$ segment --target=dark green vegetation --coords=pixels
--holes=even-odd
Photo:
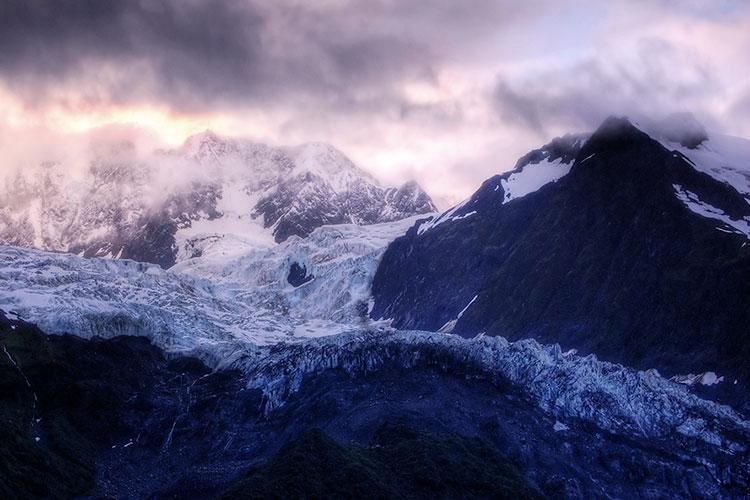
[[[126,437],[136,436],[140,423],[129,419],[127,409],[146,416],[153,408],[153,401],[147,398],[163,380],[191,370],[201,371],[194,361],[170,364],[146,339],[126,337],[109,340],[86,341],[70,336],[48,336],[33,326],[23,322],[10,322],[0,313],[0,434],[0,498],[70,498],[90,491],[95,487],[97,458],[115,445],[122,446]]]
[[[540,496],[528,484],[516,466],[484,441],[456,436],[436,437],[400,426],[386,425],[378,430],[371,446],[366,447],[356,444],[339,444],[319,430],[312,430],[284,446],[266,465],[250,472],[225,494],[225,499],[246,498],[472,498],[536,498]]]
[[[37,328],[20,321],[10,322],[0,313],[0,473],[0,497],[9,499],[44,498],[70,498],[83,495],[140,497],[144,496],[209,498],[230,487],[229,497],[370,497],[387,498],[484,497],[505,498],[534,496],[534,492],[517,468],[487,440],[463,438],[456,434],[416,432],[405,426],[380,426],[367,445],[350,443],[339,435],[337,441],[299,421],[299,417],[280,415],[280,421],[268,421],[259,414],[259,400],[235,383],[236,377],[215,374],[206,380],[207,369],[194,358],[169,359],[144,339],[133,337],[86,341],[72,336],[47,336]],[[327,400],[317,394],[315,401]]]
[[[23,324],[14,331],[4,331],[0,337],[0,433],[0,497],[8,499],[41,498],[69,498],[93,488],[95,451],[92,441],[78,432],[66,412],[60,410],[66,397],[74,397],[67,385],[69,378],[64,365],[57,360],[59,353],[32,327]],[[25,377],[34,377],[42,373],[51,383],[37,387],[27,385]],[[40,408],[42,400],[46,407]]]

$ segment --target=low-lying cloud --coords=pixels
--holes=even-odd
[[[112,122],[146,128],[174,145],[188,135],[210,127],[223,134],[247,136],[281,145],[316,140],[331,142],[388,184],[414,176],[445,206],[470,193],[487,175],[510,168],[521,154],[560,133],[592,129],[610,113],[657,118],[675,111],[692,111],[708,128],[739,135],[750,135],[750,72],[745,61],[750,50],[750,5],[740,1],[594,1],[428,0],[419,2],[384,0],[184,0],[9,0],[0,4],[0,131],[13,138],[13,150],[54,151],[59,145],[40,145],[40,141],[61,142],[66,133],[86,131]],[[1,159],[6,169],[15,153],[5,150]]]
[[[702,105],[722,90],[710,67],[701,60],[683,52],[668,41],[658,38],[640,40],[638,49],[629,60],[609,59],[605,56],[587,58],[562,68],[548,69],[533,73],[515,84],[499,76],[494,91],[495,105],[502,118],[533,130],[542,138],[550,136],[548,128],[559,129],[587,130],[595,127],[611,114],[626,115],[634,119],[649,117],[657,118],[678,112],[690,111],[709,120],[713,120],[710,109],[703,109]]]

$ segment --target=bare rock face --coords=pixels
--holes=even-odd
[[[721,169],[729,160],[719,157],[711,141],[695,150],[654,138],[625,119],[609,118],[590,138],[562,138],[522,158],[515,170],[488,179],[474,195],[453,209],[418,224],[387,248],[374,279],[372,318],[391,318],[397,328],[450,331],[470,338],[481,333],[515,339],[533,338],[643,369],[656,368],[668,376],[714,371],[730,383],[717,384],[741,400],[749,382],[747,364],[750,351],[746,328],[750,321],[750,205],[741,170]],[[726,153],[730,161],[741,149],[736,147]]]

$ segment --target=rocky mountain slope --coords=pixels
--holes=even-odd
[[[566,136],[523,158],[513,171],[488,179],[472,197],[442,215],[418,224],[389,246],[373,280],[374,318],[392,318],[396,327],[448,331],[469,337],[482,333],[516,339],[533,338],[643,369],[656,368],[668,375],[709,372],[720,374],[727,390],[742,394],[750,381],[748,327],[750,319],[750,206],[746,180],[750,177],[750,155],[741,160],[736,146],[723,153],[710,138],[691,148],[651,136],[624,119],[610,118],[589,138]]]
[[[242,140],[224,139],[208,132],[189,138],[183,146],[174,150],[141,155],[131,143],[96,147],[81,172],[71,175],[71,165],[61,161],[29,166],[0,180],[0,243],[93,256],[128,258],[168,267],[181,260],[200,255],[204,246],[230,235],[239,236],[248,247],[268,247],[293,235],[305,237],[321,225],[346,223],[369,224],[393,221],[436,210],[429,197],[414,181],[397,188],[385,188],[332,146],[316,143],[290,148],[275,148]]]
[[[685,388],[651,374],[637,374],[587,358],[578,359],[529,343],[509,344],[496,338],[470,342],[455,336],[408,333],[364,333],[309,340],[305,345],[265,347],[245,361],[245,370],[210,369],[196,359],[166,354],[140,337],[85,340],[70,336],[48,336],[11,314],[0,313],[0,365],[5,434],[0,486],[6,497],[90,495],[120,497],[175,497],[212,498],[224,491],[230,498],[278,488],[279,482],[314,492],[316,483],[303,473],[339,464],[347,470],[338,486],[354,488],[375,477],[385,492],[399,485],[419,498],[459,489],[474,497],[490,491],[561,498],[601,496],[729,496],[743,494],[750,480],[747,451],[750,426],[729,409],[690,396]],[[446,464],[461,464],[460,470],[447,475]],[[396,461],[401,461],[397,473],[387,470]]]

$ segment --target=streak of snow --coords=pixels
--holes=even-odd
[[[672,381],[689,386],[697,384],[708,386],[718,384],[724,381],[724,376],[718,376],[715,372],[710,371],[698,374],[676,375],[669,379]]]
[[[738,219],[733,219],[727,214],[720,209],[700,200],[696,194],[690,191],[686,190],[681,186],[677,184],[673,184],[676,195],[685,205],[689,209],[693,212],[704,217],[718,220],[734,230],[736,234],[743,234],[750,239],[750,218]]]
[[[445,323],[437,332],[444,333],[451,333],[455,327],[457,323],[461,318],[466,311],[474,302],[477,299],[478,295],[475,295],[469,302],[458,314],[456,318]]]
[[[553,430],[556,432],[560,432],[569,430],[568,426],[558,421],[557,420],[553,426]]]

